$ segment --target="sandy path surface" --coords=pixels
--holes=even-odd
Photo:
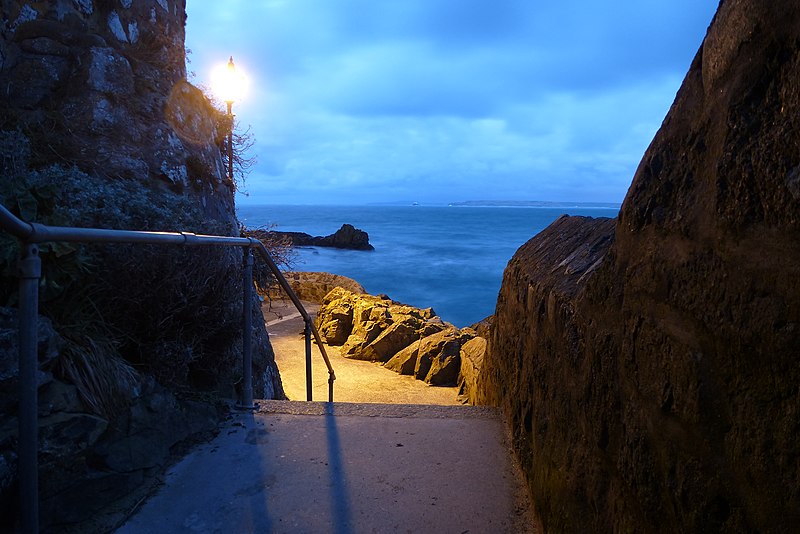
[[[384,368],[380,364],[344,358],[341,354],[339,348],[326,345],[326,350],[331,360],[336,377],[334,388],[334,401],[339,402],[363,402],[370,403],[457,405],[457,388],[431,386],[410,376],[403,376]],[[306,400],[305,354],[303,332],[304,322],[290,301],[274,300],[261,306],[282,379],[284,389],[290,400]],[[312,343],[312,384],[313,400],[324,401],[328,399],[328,373],[317,346]],[[314,303],[304,302],[307,311],[314,317],[320,306]]]

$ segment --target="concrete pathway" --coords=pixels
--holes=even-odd
[[[367,404],[334,404],[260,400],[258,412],[232,414],[215,439],[199,447],[168,471],[164,485],[117,533],[129,534],[164,532],[177,533],[331,533],[343,534],[396,532],[467,533],[532,533],[530,510],[509,450],[501,420],[493,409],[461,406],[422,406]]]
[[[259,401],[256,413],[232,413],[214,440],[199,446],[167,472],[163,486],[118,532],[125,534],[174,533],[325,533],[348,534],[373,533],[533,533],[531,508],[509,448],[504,425],[495,409],[457,405],[455,388],[440,388],[394,373],[377,364],[343,358],[336,347],[327,347],[337,375],[334,403],[283,401]],[[303,322],[293,309],[278,304],[263,310],[285,389],[291,399],[306,399]],[[312,347],[314,399],[327,400],[327,374],[316,346]],[[307,304],[310,312],[316,313],[319,305]]]

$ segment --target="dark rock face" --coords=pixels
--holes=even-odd
[[[222,134],[219,116],[199,90],[185,81],[184,22],[185,0],[150,0],[99,2],[89,0],[3,1],[0,33],[0,200],[14,210],[9,193],[26,195],[29,219],[50,224],[238,235],[232,188],[226,181],[217,142]],[[214,425],[218,416],[213,406],[184,400],[174,393],[202,393],[204,398],[234,397],[241,374],[241,250],[189,249],[92,245],[76,253],[92,261],[75,260],[76,273],[60,294],[41,297],[43,314],[53,310],[61,297],[62,325],[53,317],[52,326],[67,340],[65,324],[89,325],[73,329],[68,351],[50,350],[41,365],[40,404],[51,407],[41,417],[43,442],[39,453],[49,477],[42,487],[42,525],[75,521],[87,515],[88,506],[100,506],[154,476],[175,444]],[[15,400],[12,392],[15,385],[15,332],[4,330],[6,316],[13,313],[0,308],[0,490],[13,487],[15,476]],[[80,378],[101,375],[109,359],[96,358],[71,376],[66,370],[104,342],[115,347],[114,364],[124,371],[118,378],[115,411],[89,405]],[[253,312],[254,389],[257,397],[284,398],[281,382],[255,296]],[[0,278],[3,306],[16,279]],[[44,271],[54,270],[55,261],[43,253]],[[118,337],[101,339],[103,329]],[[0,531],[8,525],[6,515],[0,519]],[[87,299],[70,298],[79,293],[92,296]],[[1,234],[5,251],[11,243]],[[51,323],[42,319],[40,330]],[[96,317],[84,308],[95,308]]]
[[[200,91],[185,81],[184,27],[185,0],[147,0],[140,2],[4,2],[0,41],[0,82],[7,98],[0,100],[3,118],[0,129],[22,129],[31,139],[37,165],[68,162],[89,173],[100,173],[111,179],[136,180],[191,197],[210,219],[224,222],[228,232],[236,231],[232,192],[223,182],[224,171],[216,146],[217,126]]]
[[[50,529],[89,520],[96,512],[135,489],[167,464],[173,447],[199,433],[206,433],[215,429],[220,415],[217,408],[209,404],[180,399],[150,378],[137,376],[129,405],[113,419],[96,415],[84,401],[78,388],[53,376],[52,368],[64,343],[47,318],[39,317],[39,453],[40,473],[47,473],[39,478],[42,525]],[[6,526],[11,523],[16,512],[17,442],[17,380],[16,309],[0,308],[0,345],[3,349],[0,361],[0,405],[5,415],[0,421],[0,524]]]
[[[151,380],[146,380],[140,385],[141,391],[126,413],[111,421],[86,413],[86,408],[77,403],[67,407],[69,411],[57,411],[40,418],[40,468],[49,474],[40,480],[41,514],[45,523],[53,529],[90,520],[97,512],[140,486],[170,462],[172,448],[193,436],[213,432],[221,415],[213,405],[180,399]],[[58,383],[59,388],[70,387]]]
[[[38,173],[37,195],[41,195],[47,175],[58,193],[46,201],[63,207],[56,224],[238,235],[231,188],[224,180],[224,171],[217,143],[221,135],[218,114],[199,90],[186,82],[184,40],[185,0],[156,0],[105,2],[59,0],[55,2],[4,1],[0,29],[0,82],[4,96],[0,101],[0,169],[4,180],[21,182]],[[92,258],[97,277],[126,297],[100,312],[122,332],[156,330],[135,320],[145,310],[154,319],[163,307],[147,288],[158,285],[161,294],[181,293],[185,305],[181,311],[162,310],[167,319],[185,313],[181,321],[201,320],[193,312],[203,310],[203,320],[221,330],[212,341],[196,339],[175,344],[173,354],[186,353],[179,345],[191,347],[187,359],[197,362],[204,358],[235,362],[241,355],[241,341],[227,324],[241,306],[240,290],[234,288],[241,263],[241,251],[169,250],[174,256],[168,258],[163,249],[140,248],[99,252]],[[282,397],[281,385],[262,320],[255,321],[257,395]],[[199,369],[195,374],[212,389],[223,391],[229,374],[213,369]],[[139,343],[143,351],[128,358],[147,365],[166,358],[149,357],[159,346]],[[65,185],[69,174],[84,176],[75,188]],[[182,295],[185,287],[202,287],[192,298]],[[91,214],[85,204],[96,203]],[[141,258],[138,265],[127,257]],[[200,284],[186,278],[207,280]],[[195,367],[213,367],[203,362]]]
[[[311,236],[310,234],[299,232],[289,232],[269,231],[267,233],[277,237],[283,237],[289,239],[294,246],[316,246],[358,250],[374,250],[374,248],[369,242],[369,237],[367,232],[356,228],[349,224],[343,224],[342,227],[333,234],[326,236]]]
[[[800,366],[800,199],[797,184],[800,155],[800,5],[793,2],[724,1],[662,127],[640,164],[617,222],[562,218],[520,249],[506,270],[480,384],[482,400],[500,404],[510,417],[514,438],[545,531],[740,532],[790,532],[800,521],[799,494]]]

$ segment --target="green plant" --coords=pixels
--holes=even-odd
[[[131,365],[120,357],[115,343],[108,337],[96,334],[92,335],[80,330],[74,331],[67,329],[69,333],[64,336],[67,341],[66,346],[56,363],[54,370],[58,376],[65,378],[75,385],[84,403],[96,414],[111,418],[129,403],[140,378]]]

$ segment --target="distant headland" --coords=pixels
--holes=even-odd
[[[471,200],[469,201],[453,202],[448,204],[448,206],[461,207],[532,207],[555,208],[567,208],[571,207],[592,208],[599,208],[620,209],[621,203],[597,202],[565,202],[543,201],[517,200]]]
[[[474,200],[451,202],[422,202],[410,200],[398,200],[394,201],[373,202],[366,204],[369,206],[389,206],[393,207],[398,206],[451,207],[522,207],[545,208],[586,208],[621,209],[621,203],[607,202],[580,202],[558,201],[522,200]]]

